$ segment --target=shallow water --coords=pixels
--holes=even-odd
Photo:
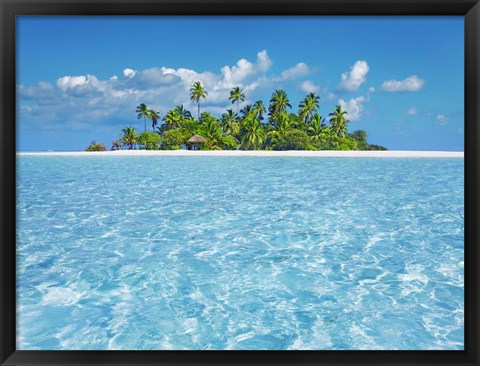
[[[17,162],[17,349],[120,349],[124,350],[189,349],[318,349],[327,350],[380,349],[463,349],[464,335],[464,224],[463,159],[385,158],[155,157],[103,157],[19,156]]]

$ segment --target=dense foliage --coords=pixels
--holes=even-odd
[[[190,87],[190,100],[197,104],[197,119],[181,105],[169,110],[162,119],[159,112],[148,108],[144,102],[136,107],[137,119],[143,119],[144,132],[138,135],[136,128],[129,126],[123,129],[120,138],[112,143],[111,149],[155,149],[172,150],[190,147],[188,140],[197,133],[207,141],[198,144],[200,149],[213,150],[232,150],[236,149],[249,150],[386,150],[385,147],[367,144],[367,132],[360,130],[349,132],[348,112],[339,105],[325,118],[319,114],[320,97],[314,93],[309,94],[300,102],[297,114],[291,112],[292,107],[285,89],[275,89],[267,107],[261,99],[240,109],[240,103],[247,99],[240,86],[232,88],[228,100],[235,105],[236,111],[228,109],[218,118],[207,112],[201,112],[201,101],[207,99],[208,93],[199,80]],[[147,119],[151,122],[153,132],[147,132]]]
[[[160,141],[161,139],[160,135],[154,132],[145,132],[141,134],[140,134],[137,139],[139,145],[140,144],[144,149],[149,150],[158,150]]]
[[[98,151],[106,151],[106,146],[102,144],[95,141],[94,141],[84,150],[87,151],[91,152]]]

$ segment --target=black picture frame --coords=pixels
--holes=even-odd
[[[36,365],[226,365],[314,365],[375,365],[479,365],[480,285],[479,268],[479,211],[480,117],[480,5],[478,0],[236,0],[229,1],[213,0],[72,0],[0,0],[1,45],[0,134],[0,185],[0,230],[1,234],[0,253],[1,263],[0,294],[0,364],[5,366]],[[16,351],[16,319],[16,248],[16,197],[15,193],[16,155],[15,139],[16,89],[15,66],[15,18],[22,15],[463,15],[465,22],[465,221],[465,351],[459,351]]]

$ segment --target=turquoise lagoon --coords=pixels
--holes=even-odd
[[[18,156],[17,161],[17,350],[93,350],[97,349],[142,350],[180,349],[241,350],[371,350],[464,349],[464,158],[342,158],[93,156]]]

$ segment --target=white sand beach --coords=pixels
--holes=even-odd
[[[118,150],[116,151],[92,152],[77,151],[79,152],[17,152],[17,155],[24,156],[32,155],[45,156],[142,156],[206,156],[233,157],[298,157],[367,157],[390,158],[464,158],[464,152],[436,151],[339,151],[247,151],[237,150],[203,151],[179,150]]]

